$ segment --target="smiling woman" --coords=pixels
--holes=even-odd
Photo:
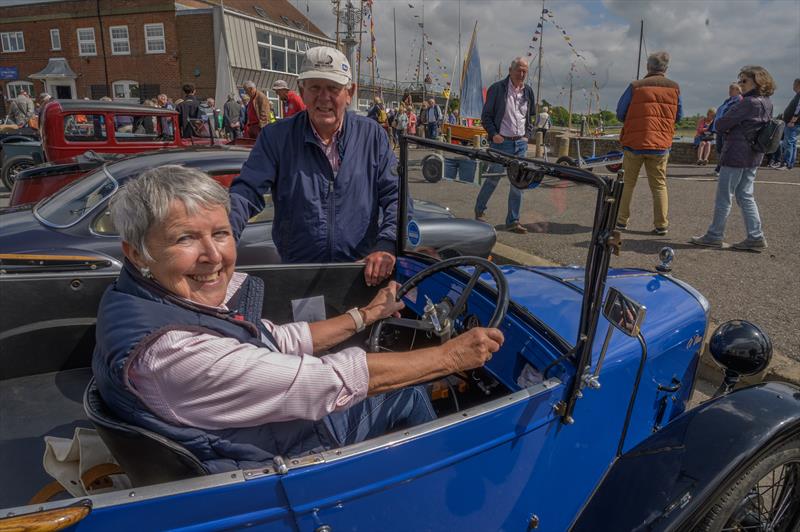
[[[223,303],[227,287],[233,273],[236,257],[236,244],[228,221],[229,199],[227,191],[199,170],[170,165],[153,170],[126,185],[112,201],[111,211],[115,226],[120,230],[124,255],[145,277],[154,278],[165,288],[176,295],[195,302],[216,307]],[[140,201],[144,196],[152,200],[146,204]],[[157,179],[159,186],[153,185]]]
[[[202,463],[202,470],[212,473],[265,465],[276,455],[295,455],[326,450],[432,420],[436,416],[425,389],[413,386],[431,378],[482,366],[501,345],[504,337],[498,330],[478,328],[439,346],[402,353],[367,353],[357,346],[326,353],[379,320],[398,314],[405,304],[397,299],[397,282],[379,290],[370,303],[327,320],[277,325],[261,317],[265,291],[262,280],[235,271],[236,247],[228,217],[229,203],[227,191],[202,171],[170,164],[147,171],[121,188],[111,204],[111,216],[120,233],[126,262],[117,282],[107,290],[99,306],[92,367],[99,401],[125,422],[179,442]]]

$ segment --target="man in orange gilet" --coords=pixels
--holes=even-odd
[[[648,74],[643,79],[632,82],[619,100],[616,115],[624,124],[620,136],[620,143],[623,148],[624,187],[617,222],[618,229],[626,229],[629,221],[631,200],[641,167],[645,167],[653,199],[654,234],[662,236],[667,234],[669,225],[668,214],[668,197],[666,179],[667,165],[676,123],[683,116],[679,84],[665,77],[670,55],[664,51],[651,54],[647,61]]]

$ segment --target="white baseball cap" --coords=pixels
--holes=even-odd
[[[322,46],[309,49],[306,53],[300,69],[299,80],[318,78],[325,79],[344,85],[350,84],[352,80],[352,74],[349,62],[343,53],[336,49],[329,47]]]

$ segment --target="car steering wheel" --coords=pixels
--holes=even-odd
[[[499,326],[506,314],[509,303],[509,294],[508,285],[504,275],[495,264],[483,258],[470,256],[452,258],[438,262],[424,269],[406,281],[399,289],[396,297],[398,301],[410,291],[416,287],[425,279],[439,272],[452,268],[464,266],[471,266],[475,269],[461,294],[453,306],[447,310],[446,316],[442,319],[438,314],[438,309],[430,301],[426,309],[426,315],[421,319],[396,318],[392,317],[385,318],[375,323],[371,331],[368,345],[371,352],[379,352],[380,334],[384,325],[395,325],[434,333],[441,337],[443,342],[449,340],[452,335],[452,326],[456,317],[460,315],[480,276],[486,271],[490,274],[496,285],[495,310],[486,327],[495,328]]]

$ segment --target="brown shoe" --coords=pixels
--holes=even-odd
[[[484,213],[477,214],[476,212],[475,216],[475,220],[486,223],[488,223],[487,219]]]
[[[528,229],[517,221],[510,224],[506,228],[509,232],[513,232],[519,234],[524,234],[528,233]]]

